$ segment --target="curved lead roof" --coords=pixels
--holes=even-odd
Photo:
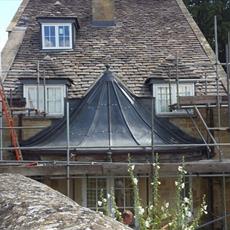
[[[99,148],[107,151],[118,148],[122,151],[139,150],[143,147],[151,147],[151,113],[141,101],[136,97],[113,75],[111,71],[107,68],[102,76],[82,99],[80,103],[72,108],[70,112],[70,145],[83,151],[97,152]],[[164,118],[154,117],[154,136],[153,141],[155,145],[182,144],[199,143],[199,140],[192,138]],[[66,146],[66,115],[62,120],[55,123],[50,127],[23,143],[23,146],[28,146],[48,148],[54,146],[59,147]],[[155,151],[170,149],[171,151],[179,149],[179,147],[168,148],[166,147],[155,147]],[[189,148],[183,148],[185,151]]]

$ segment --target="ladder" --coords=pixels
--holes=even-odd
[[[5,94],[2,82],[0,82],[0,96],[2,104],[2,112],[5,117],[7,124],[9,128],[10,137],[11,137],[12,146],[14,147],[15,157],[17,161],[22,160],[23,160],[22,154],[20,148],[18,141],[17,134],[14,128],[14,123],[13,119],[8,102],[6,97]]]

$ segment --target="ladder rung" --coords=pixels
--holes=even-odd
[[[2,104],[2,108],[3,114],[4,114],[8,125],[10,130],[10,133],[12,144],[13,145],[15,149],[14,148],[16,160],[23,160],[21,151],[19,147],[18,139],[17,138],[17,134],[14,128],[14,121],[11,114],[7,99],[6,99],[3,86],[1,81],[0,88],[0,96]]]

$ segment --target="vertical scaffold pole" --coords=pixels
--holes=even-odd
[[[3,114],[2,105],[2,101],[0,101],[0,128],[1,126],[0,135],[0,159],[2,162],[3,158],[3,149],[2,151],[3,145],[3,128],[2,130],[3,124]]]
[[[3,158],[3,149],[2,151],[3,145],[3,128],[2,130],[3,122],[2,123],[3,119],[2,121],[3,113],[2,106],[2,102],[0,99],[0,128],[1,126],[0,135],[0,159],[2,162]],[[0,78],[2,79],[3,77],[1,57],[1,51],[0,53]]]
[[[66,132],[67,142],[67,153],[66,151],[67,157],[66,155],[67,161],[67,169],[66,167],[67,171],[66,172],[67,176],[66,174],[67,180],[67,196],[70,197],[70,157],[69,144],[70,140],[69,131],[69,102],[67,99],[66,108],[66,122],[67,128]]]
[[[228,44],[226,46],[226,60],[227,76],[227,83],[228,99],[228,125],[230,128],[230,81],[229,83],[230,79],[230,32],[228,32]]]
[[[223,175],[223,179],[222,183],[223,189],[223,202],[224,216],[224,230],[228,230],[227,218],[227,214],[226,201],[226,184],[225,175]]]
[[[154,144],[154,113],[155,109],[154,96],[154,86],[152,83],[152,90],[151,105],[151,139],[152,155],[152,162],[154,163],[156,159],[155,160]]]
[[[179,93],[179,84],[178,69],[178,52],[176,52],[176,89],[177,93],[176,91],[177,95],[177,107],[179,110],[180,106]]]
[[[37,65],[37,96],[36,94],[37,98],[37,110],[38,112],[40,108],[39,101],[40,97],[39,92],[40,78],[40,63],[38,60]]]
[[[217,111],[218,127],[222,126],[221,125],[220,116],[220,97],[219,92],[220,94],[219,89],[219,82],[218,65],[218,58],[219,60],[218,51],[218,40],[217,23],[217,18],[215,15],[214,20],[214,26],[215,42],[215,49],[216,61],[215,66],[216,64],[216,76],[217,92]]]

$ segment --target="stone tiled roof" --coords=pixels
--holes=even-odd
[[[23,95],[18,77],[32,75],[36,75],[36,63],[48,55],[52,58],[52,65],[58,68],[52,72],[58,71],[64,77],[66,76],[72,79],[74,83],[69,90],[69,97],[79,97],[83,96],[91,85],[97,80],[104,69],[104,64],[110,64],[112,70],[127,86],[135,95],[140,96],[150,95],[149,87],[145,83],[146,80],[159,70],[159,65],[164,62],[168,56],[177,54],[184,66],[183,73],[187,78],[199,77],[204,78],[205,74],[210,78],[215,79],[215,72],[214,68],[210,64],[212,54],[207,53],[207,42],[197,30],[192,23],[183,9],[181,0],[167,0],[163,1],[155,0],[147,0],[143,1],[133,0],[115,0],[115,9],[116,27],[101,28],[93,27],[91,21],[91,0],[58,0],[30,0],[23,12],[21,17],[18,21],[18,27],[23,19],[23,27],[26,19],[27,28],[24,39],[12,65],[9,73],[4,82],[6,92],[12,89],[15,96]],[[39,24],[36,17],[46,17],[44,16],[59,17],[76,17],[80,24],[73,50],[69,51],[45,51],[41,50]],[[209,94],[216,93],[215,80],[209,86]],[[197,94],[202,93],[203,88],[200,84],[197,88]]]

